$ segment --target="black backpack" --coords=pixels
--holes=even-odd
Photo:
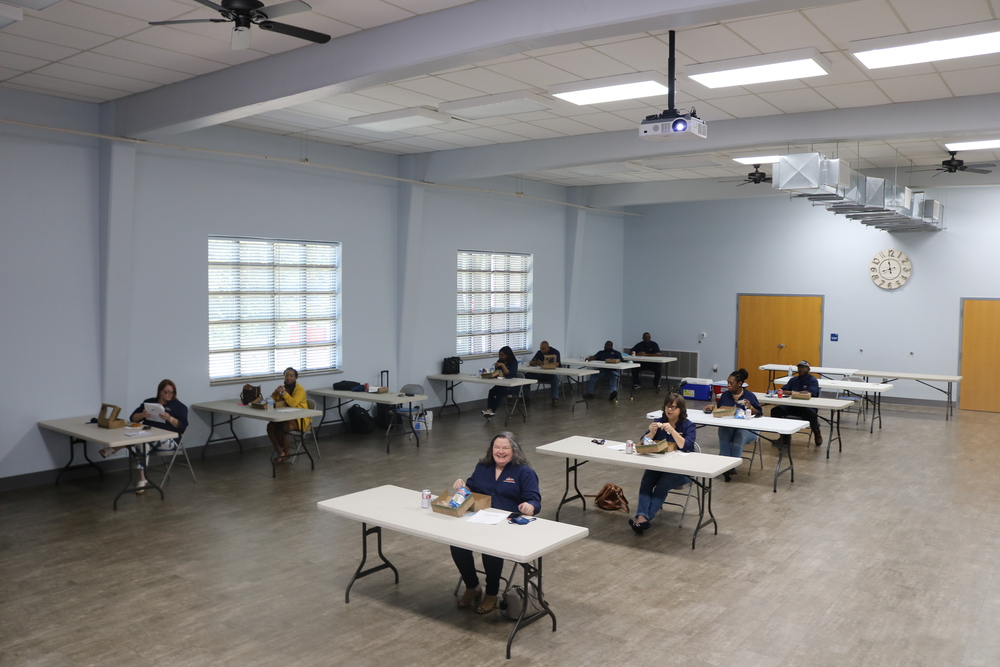
[[[374,431],[374,421],[369,411],[359,405],[355,404],[348,409],[348,419],[351,432],[366,434]]]
[[[444,358],[442,366],[442,374],[455,375],[460,373],[460,365],[462,364],[462,360],[456,356]]]
[[[360,383],[353,381],[342,380],[337,382],[333,384],[333,390],[343,390],[350,391],[357,387]]]

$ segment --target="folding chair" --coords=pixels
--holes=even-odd
[[[683,527],[683,522],[687,506],[695,486],[694,482],[690,481],[683,486],[668,491],[667,498],[672,494],[676,496],[683,496],[684,500],[683,504],[679,502],[664,501],[664,505],[672,505],[683,508],[680,519],[679,527]],[[697,442],[693,443],[694,451],[699,453],[702,451]]]
[[[402,404],[398,404],[390,407],[390,415],[389,424],[386,431],[387,438],[396,426],[403,426],[403,421],[404,417],[409,423],[410,427],[409,433],[413,434],[413,421],[422,413],[422,406],[419,405],[410,407]],[[421,384],[406,384],[400,390],[400,394],[423,394],[424,390]]]
[[[193,482],[197,481],[193,468],[182,441],[182,433],[176,437],[163,442],[170,443],[170,445],[161,447],[159,443],[155,443],[148,453],[158,455],[165,468],[164,476],[161,482],[161,486],[165,484],[174,465],[177,460],[178,454],[183,454],[184,460],[179,464],[188,468],[192,476]],[[169,461],[165,460],[169,457]]]
[[[295,452],[296,454],[305,446],[304,441],[306,435],[311,434],[314,441],[314,446],[319,457],[322,458],[322,455],[318,445],[318,439],[313,424],[313,420],[310,420],[309,428],[304,430],[298,430],[294,429],[287,432],[291,437],[295,438],[297,442]],[[311,410],[316,410],[316,402],[312,399],[307,399],[307,408]],[[289,461],[294,462],[293,458]]]

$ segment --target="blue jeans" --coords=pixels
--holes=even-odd
[[[525,378],[530,379],[534,379],[541,383],[549,383],[551,387],[551,399],[558,399],[560,396],[560,392],[561,376],[535,373],[525,373]]]
[[[587,393],[593,394],[596,386],[597,379],[606,377],[610,378],[610,391],[615,393],[618,389],[619,379],[619,371],[615,371],[607,369],[601,369],[597,375],[591,375],[587,387]]]
[[[758,435],[757,431],[727,427],[718,427],[720,446],[719,454],[722,456],[742,457],[745,445],[753,441]]]
[[[636,510],[636,516],[642,516],[651,521],[657,512],[661,509],[669,490],[682,486],[690,481],[688,477],[674,473],[645,470],[640,484],[639,497]]]
[[[498,408],[503,399],[509,392],[518,390],[520,388],[512,388],[501,386],[494,386],[489,390],[487,399],[488,405],[488,409],[495,412]]]

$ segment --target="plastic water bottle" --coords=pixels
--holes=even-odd
[[[275,406],[274,399],[270,395],[267,399],[267,410],[273,410]]]
[[[471,493],[467,487],[463,486],[458,489],[449,502],[449,507],[458,509],[462,505]]]

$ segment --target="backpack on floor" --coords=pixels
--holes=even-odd
[[[359,405],[355,404],[348,409],[348,419],[351,432],[363,434],[374,432],[374,421],[369,411]]]

